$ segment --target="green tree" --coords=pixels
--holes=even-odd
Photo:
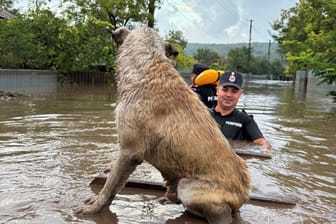
[[[148,27],[154,28],[155,23],[155,19],[154,14],[155,16],[155,10],[160,8],[161,6],[161,2],[162,4],[161,0],[148,0],[148,14],[147,18],[148,22],[147,23]]]
[[[27,64],[29,64],[35,59],[33,53],[35,48],[34,37],[30,30],[30,22],[22,17],[18,16],[14,19],[4,20],[0,20],[0,67],[5,68],[24,68],[28,67]]]
[[[73,27],[75,28],[75,32],[82,37],[74,44],[79,48],[76,44],[80,44],[82,51],[77,55],[75,64],[79,63],[82,67],[86,65],[99,64],[104,64],[109,71],[113,68],[114,62],[115,46],[111,44],[111,32],[119,27],[124,26],[131,28],[136,24],[139,23],[145,24],[151,27],[154,26],[154,17],[155,9],[160,7],[161,3],[161,0],[145,0],[141,1],[119,0],[98,0],[94,1],[78,0],[63,0],[63,3],[72,3],[63,12],[64,17],[68,18]],[[64,54],[64,58],[62,61],[66,62],[66,56],[72,53],[67,50],[68,54]],[[82,57],[87,60],[78,59]],[[74,52],[78,52],[77,48]],[[67,35],[72,34],[68,32]],[[71,66],[69,63],[67,67]]]
[[[173,45],[179,53],[178,57],[176,59],[177,68],[181,70],[192,67],[192,65],[196,62],[194,58],[190,56],[187,55],[184,50],[187,45],[187,41],[183,35],[183,32],[181,31],[169,31],[167,36],[165,38],[167,42],[173,44]]]
[[[237,71],[245,73],[249,72],[248,71],[247,66],[247,62],[248,48],[244,46],[245,47],[240,48],[236,48],[232,49],[228,52],[228,69],[230,70]],[[251,56],[251,61],[253,61],[254,56]]]
[[[196,64],[196,60],[192,57],[186,54],[181,46],[177,44],[173,44],[176,49],[179,53],[178,57],[176,59],[177,69],[180,70],[184,70],[192,67],[195,62]]]
[[[212,68],[219,69],[224,69],[225,61],[224,57],[221,55],[216,51],[211,50],[207,48],[199,48],[194,56],[195,59],[202,63],[204,63],[208,65]]]
[[[86,23],[78,22],[70,27],[67,26],[63,27],[59,35],[60,40],[57,61],[58,69],[62,73],[66,73],[72,71],[86,71],[95,70],[95,68],[101,65],[105,66],[106,71],[110,71],[113,67],[113,60],[111,46],[111,40],[107,37],[109,37],[108,33],[104,27],[95,24],[95,20],[90,20]]]
[[[183,33],[184,32],[175,30],[171,30],[168,33],[167,37],[166,35],[166,41],[170,43],[179,45],[180,46],[184,49],[185,49],[188,43],[184,36],[183,37]]]
[[[282,49],[282,51],[286,53],[286,57],[288,64],[288,72],[293,73],[297,70],[313,70],[320,79],[321,82],[331,83],[336,80],[336,7],[335,0],[301,0],[296,6],[282,12],[280,19],[274,22],[272,26],[277,33],[273,35],[274,39],[278,41]]]
[[[10,10],[12,8],[14,1],[12,0],[0,0],[0,10],[2,9],[6,10]]]
[[[284,65],[282,64],[280,59],[274,59],[270,64],[271,68],[271,72],[269,72],[273,75],[273,79],[279,79],[281,75],[282,77],[284,73]]]
[[[270,74],[271,72],[271,67],[270,62],[265,58],[267,57],[253,57],[253,60],[250,61],[250,66],[249,71],[253,74],[261,75],[262,74]]]
[[[46,69],[51,69],[55,68],[55,59],[57,56],[57,52],[59,27],[61,24],[65,24],[65,21],[56,17],[51,11],[45,10],[41,10],[40,8],[46,1],[35,1],[35,5],[31,2],[36,8],[30,9],[26,15],[17,14],[16,18],[8,20],[1,21],[0,32],[0,51],[3,56],[0,60],[0,66],[8,68]]]
[[[56,69],[63,73],[74,71],[92,70],[96,65],[105,65],[109,71],[113,65],[113,61],[110,36],[104,26],[98,23],[94,19],[88,18],[86,23],[79,22],[70,24],[64,19],[60,17],[56,17],[51,11],[38,9],[39,5],[36,9],[31,9],[27,15],[18,17],[14,19],[0,21],[0,53],[3,57],[0,57],[0,66],[6,68],[46,69]]]
[[[78,20],[85,21],[89,15],[89,17],[93,17],[98,20],[104,23],[111,29],[115,29],[119,27],[124,26],[132,27],[136,23],[141,23],[153,27],[155,23],[154,18],[155,9],[161,7],[161,0],[144,0],[140,1],[126,0],[98,0],[94,1],[80,0],[63,0],[64,3],[72,3],[65,12],[72,20]]]
[[[30,9],[26,15],[18,15],[16,19],[0,21],[0,66],[8,68],[26,68],[49,69],[56,69],[63,74],[71,71],[90,70],[94,69],[99,65],[104,65],[107,71],[113,69],[114,63],[114,49],[111,40],[110,31],[118,27],[126,25],[130,27],[136,23],[146,24],[149,26],[154,26],[154,13],[156,8],[160,7],[161,0],[128,1],[114,0],[99,0],[95,1],[73,0],[63,0],[63,3],[70,3],[65,10],[56,15],[51,11],[42,9],[46,4],[47,0],[30,0],[29,5]],[[189,59],[186,55],[182,65],[190,64]],[[6,3],[6,7],[11,7],[12,1],[1,1]]]
[[[247,68],[247,62],[248,48],[244,46],[245,47],[231,49],[228,53],[228,62],[227,67],[228,69],[245,73],[250,73],[254,74],[259,75],[267,74],[269,79],[271,76],[276,79],[280,77],[279,76],[283,74],[284,69],[283,65],[280,61],[279,59],[274,60],[270,62],[266,57],[251,55],[249,64],[249,68]]]
[[[37,7],[36,10],[31,10],[28,15],[27,21],[29,21],[29,31],[28,31],[33,38],[33,42],[34,46],[31,50],[33,54],[31,59],[26,66],[30,68],[47,69],[55,69],[59,67],[56,63],[56,58],[58,57],[60,40],[59,39],[60,28],[65,26],[65,21],[60,18],[57,18],[54,13],[48,10],[41,10]]]

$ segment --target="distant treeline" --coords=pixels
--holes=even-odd
[[[185,49],[186,54],[191,55],[193,55],[197,53],[197,49],[201,48],[208,49],[215,51],[222,55],[227,55],[230,50],[233,49],[237,48],[248,47],[248,43],[243,43],[221,44],[217,44],[197,43],[188,43]],[[269,47],[269,43],[267,42],[252,42],[251,45],[252,51],[252,55],[253,55],[257,57],[264,57],[268,58]],[[274,42],[271,42],[270,49],[270,60],[278,59],[281,60],[283,59],[279,52],[278,44]]]

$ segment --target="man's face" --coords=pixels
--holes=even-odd
[[[223,108],[224,109],[233,109],[237,104],[241,95],[242,95],[242,90],[232,86],[225,86],[227,87],[218,86],[217,89],[218,102],[219,106]]]

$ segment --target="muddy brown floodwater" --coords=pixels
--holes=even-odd
[[[187,215],[181,205],[162,205],[156,200],[161,195],[145,190],[126,190],[117,195],[110,207],[111,212],[105,211],[101,214],[88,217],[77,217],[73,215],[72,209],[82,204],[82,200],[96,192],[89,184],[95,175],[111,165],[116,158],[118,152],[116,130],[114,118],[115,96],[113,90],[105,88],[73,88],[60,88],[54,92],[46,94],[40,93],[30,97],[21,96],[15,99],[0,99],[0,223],[95,223],[99,224],[112,223],[205,223],[201,220]],[[270,197],[290,198],[296,201],[296,206],[289,206],[266,203],[248,203],[241,208],[240,213],[242,223],[275,223],[280,224],[303,223],[336,223],[336,187],[335,183],[336,157],[336,103],[320,92],[304,96],[296,93],[292,84],[284,82],[257,81],[249,82],[238,106],[254,116],[265,136],[273,144],[273,156],[272,160],[252,158],[247,159],[252,175],[253,192],[259,195]],[[142,164],[132,176],[145,180],[161,180],[160,173],[148,164]],[[235,143],[235,148],[260,150],[253,145],[242,143]]]

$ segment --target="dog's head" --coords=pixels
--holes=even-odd
[[[120,28],[119,28],[112,32],[112,38],[114,41],[118,46],[122,45],[122,44],[127,37],[130,32],[126,27],[122,27]]]
[[[118,46],[122,45],[131,31],[127,28],[125,27],[121,27],[112,32],[112,37],[114,41]],[[174,58],[175,59],[178,55],[179,54],[175,47],[171,44],[167,42],[166,41],[164,46],[165,48],[165,55],[168,57],[173,56]]]
[[[165,44],[165,48],[166,56],[168,57],[173,56],[175,58],[177,57],[179,53],[176,49],[172,44],[166,42]]]

